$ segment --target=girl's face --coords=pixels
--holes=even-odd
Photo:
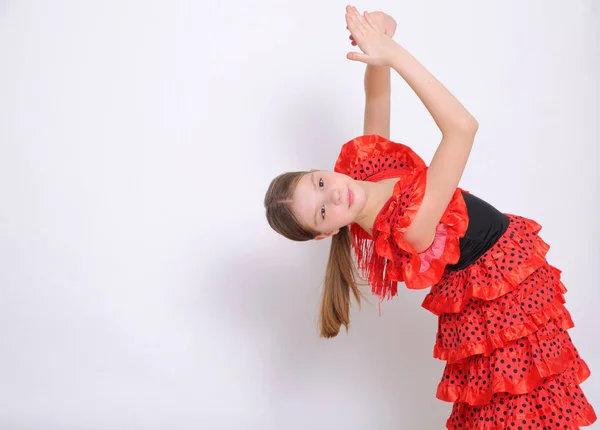
[[[307,174],[301,178],[293,195],[291,206],[296,216],[301,224],[321,233],[316,239],[321,239],[338,233],[339,229],[352,223],[358,218],[365,205],[367,198],[365,190],[360,186],[359,182],[346,175],[334,172],[318,170]]]

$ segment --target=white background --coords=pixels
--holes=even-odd
[[[314,429],[442,429],[451,406],[433,398],[444,363],[431,358],[437,319],[419,306],[426,292],[401,290],[398,298],[383,305],[381,319],[374,299],[353,313],[353,330],[330,341],[317,338],[317,309],[329,242],[297,244],[276,236],[266,224],[262,202],[269,180],[281,171],[332,167],[341,144],[362,133],[364,65],[344,59],[349,49],[342,1],[106,1],[4,1],[0,5],[0,429],[18,430],[201,429]],[[542,236],[552,246],[548,260],[563,270],[569,308],[577,325],[570,333],[594,374],[582,387],[598,411],[600,407],[600,311],[599,144],[600,6],[591,0],[551,1],[382,1],[356,4],[361,9],[387,11],[399,20],[396,38],[460,99],[481,124],[462,186],[504,211],[532,218],[544,225]],[[393,76],[392,139],[409,145],[429,161],[441,136],[423,106],[399,76]]]

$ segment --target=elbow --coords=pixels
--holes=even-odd
[[[471,117],[468,126],[472,133],[475,134],[476,134],[479,128],[479,124],[477,120],[473,117]]]
[[[455,131],[461,134],[468,135],[474,135],[478,132],[479,125],[478,121],[473,117],[469,115],[468,117],[460,120],[455,126]]]
[[[440,127],[440,130],[444,136],[453,136],[472,137],[476,134],[479,129],[479,124],[475,118],[468,112],[464,112],[463,115],[454,118],[448,121],[444,126],[445,127]]]

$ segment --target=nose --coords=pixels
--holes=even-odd
[[[338,189],[333,189],[330,196],[331,202],[331,203],[335,205],[339,205],[342,201],[342,194],[340,190]]]

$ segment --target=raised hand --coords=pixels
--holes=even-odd
[[[393,37],[397,28],[397,24],[395,20],[391,16],[384,13],[380,11],[375,11],[373,12],[368,12],[368,15],[371,19],[379,28],[383,28],[384,34],[390,37]],[[352,35],[349,36],[352,46],[357,46]]]
[[[351,52],[347,54],[347,58],[354,61],[359,61],[368,64],[378,66],[390,66],[398,46],[391,37],[387,36],[382,25],[374,21],[368,13],[361,15],[355,7],[346,6],[346,19],[347,27],[351,33],[353,39],[363,52]]]

